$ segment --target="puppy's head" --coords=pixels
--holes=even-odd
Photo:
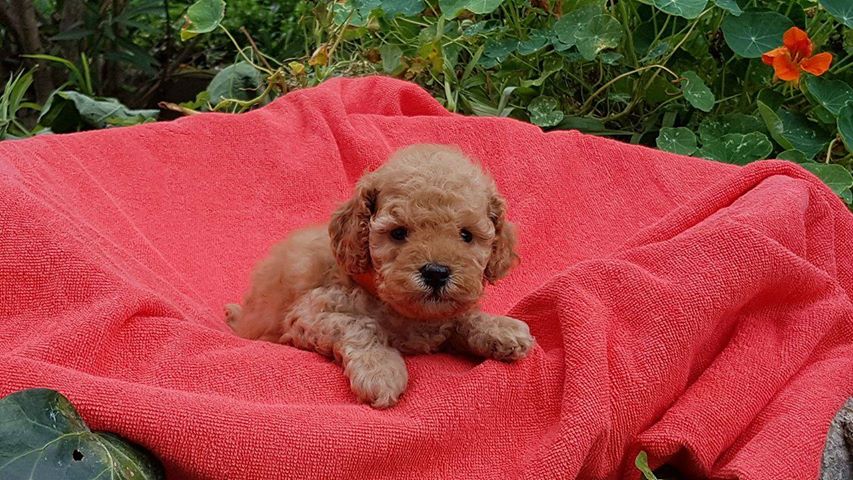
[[[363,177],[357,185],[355,195],[335,212],[329,227],[332,246],[339,264],[351,275],[375,272],[378,297],[396,311],[407,317],[422,320],[439,320],[467,311],[476,305],[487,281],[492,283],[503,277],[516,262],[514,226],[505,219],[505,201],[498,193],[492,179],[457,150],[435,145],[416,145],[400,150],[380,169]]]

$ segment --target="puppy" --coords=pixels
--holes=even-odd
[[[505,276],[516,262],[514,226],[505,219],[505,203],[492,180],[458,150],[434,145],[415,145],[397,151],[383,167],[360,178],[354,196],[337,209],[327,227],[308,228],[297,231],[275,246],[254,271],[251,288],[242,305],[226,305],[226,321],[239,336],[289,344],[335,358],[340,363],[356,397],[378,409],[395,405],[406,387],[408,376],[402,354],[430,353],[448,347],[499,360],[512,361],[525,357],[534,342],[526,324],[510,317],[489,315],[477,309],[486,282],[492,283]]]

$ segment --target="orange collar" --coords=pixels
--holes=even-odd
[[[352,279],[361,287],[373,296],[378,298],[376,283],[376,273],[372,269],[366,272],[354,275],[352,275]]]

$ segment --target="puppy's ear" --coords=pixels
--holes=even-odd
[[[486,280],[493,283],[502,278],[519,262],[519,258],[515,251],[516,241],[514,225],[506,220],[506,202],[499,194],[495,193],[490,200],[489,211],[489,216],[495,227],[495,238],[493,242],[491,255],[484,272]]]
[[[332,217],[329,228],[332,249],[339,265],[348,273],[353,275],[367,272],[371,267],[371,261],[369,247],[369,226],[371,215],[375,213],[377,190],[371,186],[370,178],[364,176],[357,186],[355,195],[338,208]]]

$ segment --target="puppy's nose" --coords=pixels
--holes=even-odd
[[[433,289],[438,289],[446,285],[449,279],[451,272],[450,268],[444,265],[433,263],[429,263],[420,268],[420,273],[425,283]]]

